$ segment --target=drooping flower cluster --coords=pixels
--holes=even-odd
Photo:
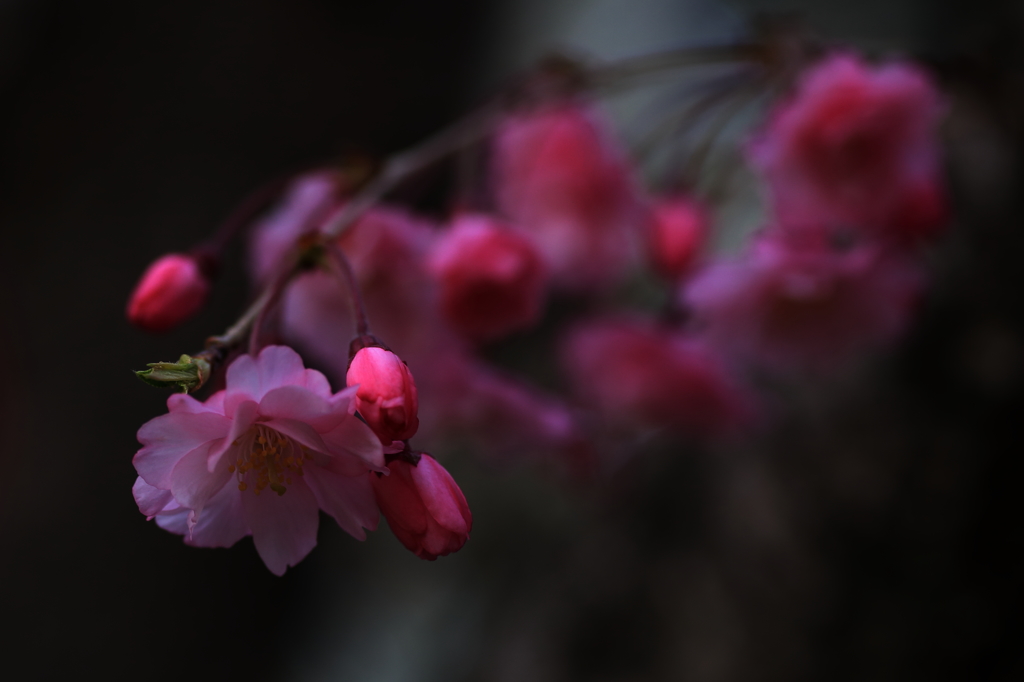
[[[461,549],[473,526],[465,496],[448,473],[430,454],[412,448],[409,439],[429,442],[431,451],[446,450],[456,440],[494,461],[529,460],[560,464],[575,472],[609,474],[638,453],[602,460],[609,446],[641,449],[650,438],[712,438],[741,433],[758,420],[758,390],[745,380],[748,371],[821,373],[897,338],[907,326],[925,285],[918,252],[946,220],[945,198],[936,137],[942,102],[926,73],[906,62],[873,67],[847,52],[827,56],[801,77],[744,148],[768,195],[768,224],[729,256],[712,252],[714,230],[722,228],[712,202],[691,187],[670,184],[670,191],[645,193],[634,168],[589,100],[577,92],[512,105],[484,142],[489,171],[480,193],[490,198],[468,212],[463,204],[442,220],[376,203],[354,217],[345,230],[330,229],[359,199],[350,183],[334,169],[295,177],[276,204],[254,221],[249,237],[249,273],[273,314],[256,316],[250,346],[259,349],[261,324],[297,350],[326,375],[306,368],[297,353],[284,345],[241,356],[227,367],[226,387],[202,402],[185,395],[171,397],[168,414],[150,421],[139,432],[138,507],[164,527],[198,546],[227,546],[250,534],[268,567],[278,574],[297,562],[315,545],[318,510],[324,510],[355,538],[376,527],[379,512],[406,548],[427,560]],[[207,281],[191,257],[168,255],[145,274],[129,305],[129,318],[144,328],[165,330],[191,315],[206,295]],[[217,355],[205,359],[202,372],[162,377],[166,384],[191,388]],[[522,340],[523,349],[509,361],[508,347]]]
[[[296,351],[282,346],[268,346],[255,358],[243,354],[228,367],[225,389],[200,402],[184,394],[173,395],[168,401],[169,412],[146,423],[137,434],[143,446],[133,460],[139,475],[133,492],[142,512],[166,529],[184,535],[187,543],[203,547],[228,547],[249,534],[269,570],[279,575],[302,559],[315,546],[320,509],[331,515],[344,530],[360,540],[377,526],[379,507],[372,478],[389,470],[380,441],[387,424],[377,432],[355,416],[356,408],[381,400],[357,384],[333,394],[326,378],[319,372],[305,368]],[[428,559],[460,548],[468,536],[471,520],[464,498],[450,477],[435,463],[427,484],[417,488],[417,498],[444,507],[446,496],[455,496],[466,511],[456,537],[440,522],[445,541],[438,545],[435,533],[421,533],[421,541],[430,545],[410,547]],[[390,501],[387,506],[402,519],[403,504]],[[412,386],[407,369],[400,379]]]

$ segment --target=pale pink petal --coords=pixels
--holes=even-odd
[[[226,380],[227,389],[225,390],[224,405],[225,414],[231,416],[239,404],[245,401],[254,401],[258,402],[262,395],[260,391],[260,379],[255,360],[250,355],[242,355],[236,359],[227,367]]]
[[[231,475],[228,469],[230,458],[222,458],[215,470],[211,472],[208,467],[210,451],[220,446],[220,442],[212,441],[207,444],[190,452],[177,463],[171,474],[171,490],[176,500],[184,507],[194,510],[198,518],[206,502],[226,484]]]
[[[296,351],[286,346],[275,345],[265,347],[260,353],[257,360],[260,382],[260,398],[273,389],[289,385],[304,383],[306,370],[300,357]]]
[[[186,535],[186,544],[203,547],[230,547],[250,532],[243,512],[241,499],[244,493],[240,492],[230,481],[207,502],[190,535]]]
[[[228,434],[232,423],[223,416],[209,412],[198,413],[174,412],[152,419],[140,428],[137,437],[144,447],[138,451],[133,460],[137,472],[146,482],[159,488],[170,489],[170,473],[179,460],[187,454],[210,441],[219,440]]]
[[[318,432],[330,431],[338,426],[342,420],[348,417],[347,406],[342,405],[340,409],[335,409],[329,401],[300,386],[284,386],[268,392],[260,402],[259,413],[262,418],[297,420],[308,424]]]
[[[375,530],[378,524],[379,514],[369,476],[376,474],[363,474],[359,476],[343,476],[316,466],[308,466],[305,470],[304,479],[316,497],[319,507],[334,518],[340,527],[357,539],[364,540],[366,536],[364,529]]]
[[[305,447],[318,452],[326,453],[328,448],[314,428],[304,422],[292,419],[270,419],[261,423],[290,438]]]
[[[207,412],[211,412],[223,414],[223,392],[221,391],[214,394],[204,402],[200,402],[188,394],[178,393],[172,394],[167,401],[168,410],[173,413],[178,412],[195,414]]]
[[[256,420],[258,405],[252,401],[243,401],[236,409],[229,433],[219,448],[211,449],[209,453],[209,458],[207,464],[208,471],[212,472],[217,468],[224,454],[232,449],[237,443],[239,438],[243,435],[252,427]],[[229,457],[229,461],[235,459]]]
[[[168,505],[173,502],[173,496],[170,490],[159,489],[147,484],[140,475],[133,487],[133,495],[139,507],[140,512],[144,514],[149,519],[165,509]]]
[[[159,527],[170,532],[181,535],[188,535],[188,520],[191,510],[183,508],[170,514],[160,514],[155,517],[155,521]]]
[[[364,423],[354,416],[350,416],[346,419],[336,428],[329,432],[320,435],[327,448],[325,452],[337,456],[339,462],[344,458],[354,458],[375,470],[382,472],[386,470],[381,443],[371,429]],[[330,467],[339,473],[344,472],[335,467]]]
[[[300,383],[309,390],[320,397],[327,399],[331,399],[331,387],[329,381],[321,372],[311,369],[306,369],[304,375],[304,383]]]
[[[227,371],[227,385],[225,401],[225,413],[231,415],[240,403],[245,400],[253,400],[259,402],[267,392],[282,386],[305,383],[305,371],[300,355],[287,346],[268,346],[262,350],[258,358],[254,359],[248,355],[241,356],[230,365]]]
[[[306,556],[316,544],[319,508],[315,496],[300,477],[287,487],[285,494],[277,495],[268,490],[258,496],[251,494],[241,495],[243,510],[257,550],[270,571],[278,575],[283,575],[287,568],[296,564]]]

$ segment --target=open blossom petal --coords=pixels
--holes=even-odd
[[[180,459],[195,449],[228,436],[232,422],[220,414],[208,412],[194,413],[183,413],[179,411],[160,416],[147,422],[138,432],[138,439],[144,446],[136,455],[133,461],[138,472],[147,483],[166,489],[170,488],[170,472]],[[183,404],[182,402],[169,400],[169,404]]]
[[[315,545],[318,509],[322,507],[355,537],[366,537],[362,529],[376,527],[376,510],[367,480],[370,471],[385,468],[381,446],[373,432],[352,413],[352,390],[333,394],[321,374],[305,369],[296,352],[284,347],[267,347],[256,359],[242,355],[228,370],[226,388],[202,404],[188,397],[175,397],[169,404],[171,412],[144,425],[139,434],[144,446],[134,458],[140,476],[133,491],[141,511],[167,530],[186,535],[186,542],[200,546],[228,546],[251,532],[261,556],[273,572],[280,574],[300,560]]]
[[[284,495],[269,495],[257,497],[253,495],[240,495],[244,512],[252,532],[254,543],[258,552],[270,571],[281,576],[288,567],[296,564],[310,552],[316,544],[319,509],[316,498],[302,479],[297,479]]]
[[[346,476],[324,469],[317,468],[310,471],[305,480],[316,497],[319,507],[334,518],[345,531],[360,540],[365,539],[365,529],[376,530],[379,519],[379,512],[374,496],[369,475],[355,476]]]

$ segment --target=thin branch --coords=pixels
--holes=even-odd
[[[356,324],[356,335],[361,337],[370,335],[367,312],[357,280],[348,258],[336,244],[332,243],[326,246],[326,251],[337,273],[343,281],[349,295],[350,304]]]

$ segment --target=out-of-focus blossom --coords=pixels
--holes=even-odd
[[[417,390],[411,373],[405,363],[393,352],[377,347],[366,347],[359,350],[353,358],[347,373],[347,385],[358,388],[355,399],[356,409],[385,446],[390,446],[392,442],[405,440],[414,436],[419,426]]]
[[[185,254],[168,254],[153,262],[143,275],[132,294],[128,303],[126,314],[132,324],[151,332],[163,332],[171,329],[192,316],[203,306],[210,289],[210,284],[196,259]]]
[[[458,217],[451,228],[436,243],[430,255],[429,266],[440,287],[439,298],[440,309],[445,318],[455,329],[472,338],[491,339],[530,325],[538,319],[543,301],[546,276],[544,263],[532,241],[522,233],[515,232],[486,215],[470,214]]]
[[[139,477],[133,490],[141,511],[167,530],[185,535],[187,543],[204,547],[228,547],[250,533],[260,555],[271,571],[279,575],[302,559],[315,546],[320,508],[332,516],[345,531],[360,539],[377,524],[378,512],[367,472],[384,470],[382,447],[373,432],[353,414],[354,388],[333,394],[324,375],[306,368],[291,348],[270,345],[255,358],[244,354],[227,369],[226,388],[202,402],[180,393],[168,399],[169,413],[148,421],[137,433],[142,446],[133,460]]]
[[[761,235],[741,259],[713,264],[690,281],[683,296],[693,309],[696,321],[723,348],[759,364],[782,368],[812,367],[818,370],[838,363],[855,350],[894,339],[905,327],[923,286],[921,272],[911,260],[864,241],[838,249],[819,233],[808,233],[795,238],[793,234],[776,230]]]
[[[705,208],[690,197],[676,197],[659,201],[652,207],[648,225],[647,242],[649,257],[658,273],[670,280],[676,280],[689,273],[695,264],[708,230],[708,217]]]
[[[538,111],[518,114],[509,118],[498,131],[495,140],[494,171],[499,207],[515,224],[530,234],[547,260],[555,283],[575,289],[612,282],[628,262],[632,252],[632,235],[639,218],[633,185],[626,162],[596,121],[593,114],[577,104],[564,104]]]
[[[291,252],[300,237],[317,230],[339,202],[339,183],[337,175],[329,171],[319,171],[300,176],[293,181],[276,207],[256,224],[252,229],[250,245],[250,268],[257,283],[264,283],[272,276],[281,259]]]
[[[871,68],[854,55],[842,53],[832,55],[805,73],[794,95],[776,109],[764,131],[748,150],[753,164],[764,172],[771,187],[775,211],[779,224],[835,224],[909,236],[907,232],[928,233],[940,225],[945,216],[935,131],[942,111],[940,98],[929,77],[917,67],[899,62]]]
[[[464,495],[449,473],[429,455],[423,453],[415,465],[398,458],[387,465],[391,473],[386,476],[370,476],[377,502],[393,533],[403,545],[422,559],[433,560],[461,549],[468,539],[472,528],[472,516]]]
[[[447,357],[445,379],[437,396],[445,407],[439,416],[439,428],[449,436],[469,442],[486,457],[495,463],[521,462],[525,460],[542,461],[549,463],[563,455],[581,439],[581,433],[573,414],[563,401],[467,355]]]
[[[743,424],[751,416],[750,401],[730,375],[722,360],[700,340],[658,328],[649,323],[629,320],[608,319],[589,322],[574,329],[566,339],[562,349],[563,364],[580,399],[595,407],[609,423],[616,425],[662,426],[704,435],[720,434]]]
[[[436,313],[436,285],[426,270],[426,255],[434,238],[434,226],[403,211],[387,207],[378,207],[370,211],[357,221],[337,242],[351,263],[362,292],[374,333],[402,357],[420,368],[437,347],[449,346],[454,334],[446,330]],[[310,360],[323,367],[334,380],[344,381],[349,361],[348,344],[354,334],[348,291],[337,276],[321,269],[298,274],[282,293],[280,309],[281,334],[284,340],[300,348]],[[254,281],[265,284],[298,238],[311,229],[318,229],[331,213],[324,206],[340,207],[331,203],[328,188],[312,181],[318,176],[312,176],[309,187],[319,187],[323,201],[308,201],[306,213],[280,210],[256,227],[250,246],[250,268]]]

